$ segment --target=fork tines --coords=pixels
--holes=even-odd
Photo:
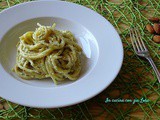
[[[140,32],[137,28],[131,28],[130,30],[130,34],[131,40],[134,50],[136,53],[142,51],[148,51],[141,37]]]

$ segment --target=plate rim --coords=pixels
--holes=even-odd
[[[28,4],[40,3],[45,2],[43,3],[50,2],[55,2],[53,3],[57,2],[59,3],[72,4],[70,5],[81,7],[89,11],[93,11],[91,12],[93,13],[99,16],[99,17],[101,16],[101,19],[105,20],[112,28],[117,37],[121,43],[121,51],[120,49],[121,53],[121,57],[120,59],[118,68],[113,78],[112,78],[113,80],[110,80],[110,81],[105,87],[101,88],[98,92],[94,93],[90,96],[82,100],[81,98],[81,100],[77,100],[71,103],[66,104],[66,103],[61,104],[63,105],[57,105],[57,106],[52,104],[48,105],[50,104],[45,104],[41,105],[39,104],[33,105],[33,102],[32,105],[30,103],[26,103],[21,101],[22,102],[18,102],[14,100],[11,97],[1,96],[2,91],[1,93],[0,91],[0,96],[14,103],[19,104],[26,106],[40,108],[52,108],[63,107],[73,105],[78,103],[83,102],[95,96],[100,93],[105,89],[112,83],[117,76],[122,66],[124,55],[123,47],[120,36],[119,35],[116,30],[110,22],[106,19],[99,14],[92,10],[81,5],[76,4],[74,3],[63,1],[49,1],[51,0],[47,1],[48,0],[44,1],[34,1],[22,3],[6,9],[1,11],[0,14],[1,17],[1,14],[6,14],[4,13],[13,9],[16,9],[17,6],[24,6]],[[1,68],[3,68],[0,63],[0,71],[1,71],[5,72],[5,70],[3,71]],[[49,89],[51,88],[47,89],[47,90],[51,90]],[[34,86],[29,86],[32,87]],[[28,101],[31,102],[33,101]],[[95,69],[94,67],[93,69]],[[58,89],[57,87],[56,89]]]

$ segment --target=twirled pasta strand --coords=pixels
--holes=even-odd
[[[24,79],[35,79],[33,78],[41,79],[51,77],[55,84],[56,84],[67,79],[74,80],[76,80],[79,76],[81,70],[80,55],[82,51],[81,47],[76,43],[76,40],[73,35],[70,31],[61,31],[55,30],[55,24],[52,26],[43,26],[38,23],[37,25],[40,26],[34,31],[30,31],[25,33],[25,34],[20,37],[20,40],[17,45],[17,51],[16,64],[14,68],[13,68],[16,74],[20,77]]]

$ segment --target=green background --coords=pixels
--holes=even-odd
[[[3,109],[0,110],[0,119],[12,120],[16,120],[20,119],[25,120],[39,119],[48,120],[92,120],[92,119],[99,120],[110,120],[114,119],[119,120],[160,120],[160,86],[154,73],[148,61],[142,59],[135,55],[131,43],[130,44],[129,30],[131,26],[137,26],[141,32],[142,37],[149,50],[156,65],[160,70],[160,44],[154,43],[152,40],[152,36],[145,29],[145,25],[149,22],[147,18],[153,16],[160,17],[160,0],[68,0],[68,1],[83,5],[90,8],[99,13],[112,23],[117,30],[120,35],[123,42],[124,52],[124,60],[122,68],[119,74],[113,83],[106,89],[102,93],[87,101],[79,104],[67,107],[56,109],[39,109],[27,107],[22,106],[11,103],[1,98],[0,100],[0,104],[3,105]],[[106,98],[113,99],[121,98],[122,99],[129,99],[131,100],[145,98],[151,101],[144,103],[137,103],[133,104],[129,102],[119,103],[105,103]],[[4,9],[19,3],[25,2],[28,0],[0,0],[0,12]]]

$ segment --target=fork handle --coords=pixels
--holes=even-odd
[[[157,76],[157,78],[160,84],[160,74],[154,62],[151,57],[149,57],[147,58],[155,72]]]

